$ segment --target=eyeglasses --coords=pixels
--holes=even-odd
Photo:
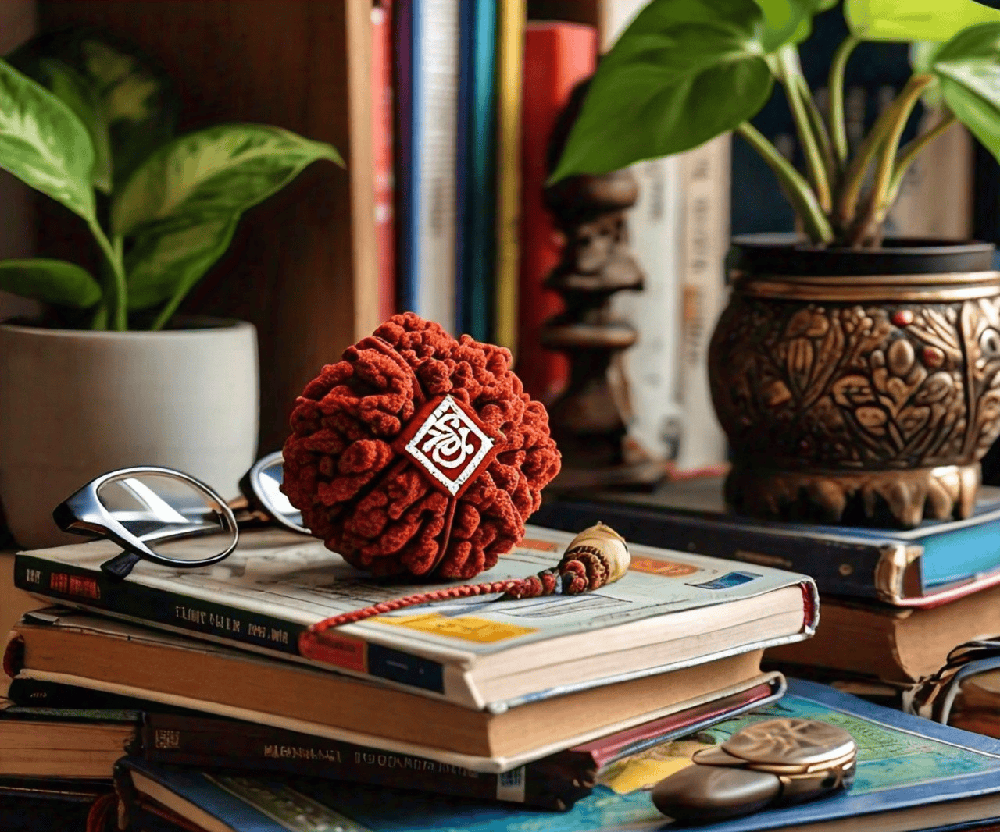
[[[210,565],[224,559],[236,549],[240,528],[273,523],[302,534],[311,534],[302,524],[301,513],[292,506],[280,489],[283,479],[283,459],[280,451],[260,459],[240,480],[241,498],[227,503],[216,491],[203,482],[182,472],[160,466],[139,466],[120,469],[103,474],[86,484],[54,509],[53,519],[62,531],[114,540],[125,551],[101,565],[104,573],[119,578],[126,577],[141,558],[171,567],[194,567]]]

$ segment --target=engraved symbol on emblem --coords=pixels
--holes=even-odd
[[[420,425],[404,447],[406,453],[434,477],[452,496],[456,495],[464,484],[477,470],[494,445],[493,441],[467,412],[450,396],[444,396]]]

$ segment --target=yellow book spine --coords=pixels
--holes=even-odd
[[[498,0],[498,43],[497,102],[498,110],[497,237],[495,339],[497,344],[516,351],[516,341],[519,268],[519,244],[520,162],[522,75],[524,40],[527,14],[526,0]]]

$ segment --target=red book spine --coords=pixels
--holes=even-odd
[[[545,320],[562,310],[563,304],[558,294],[542,287],[544,280],[560,260],[562,242],[543,200],[544,183],[547,177],[546,152],[548,141],[558,115],[576,84],[591,75],[596,68],[597,34],[594,27],[568,22],[528,22],[523,65],[521,244],[518,314],[517,370],[527,392],[548,403],[565,387],[568,376],[568,361],[564,355],[541,348],[540,334]]]
[[[372,56],[371,73],[373,145],[375,190],[375,224],[378,279],[378,318],[384,322],[396,312],[396,284],[394,222],[394,154],[392,56],[392,37],[391,0],[374,0],[372,8]]]

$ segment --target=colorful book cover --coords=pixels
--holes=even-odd
[[[303,636],[310,624],[383,601],[433,589],[431,585],[409,586],[375,581],[314,540],[272,529],[242,534],[238,550],[223,562],[208,569],[169,568],[142,561],[125,581],[109,580],[99,565],[120,550],[110,540],[19,553],[15,559],[15,584],[37,595],[157,626],[286,655],[305,655],[349,674],[374,676],[483,709],[490,703],[522,701],[557,684],[565,691],[710,660],[715,657],[806,638],[815,630],[818,602],[813,581],[805,576],[763,566],[735,569],[732,563],[677,551],[631,546],[631,567],[620,580],[592,592],[510,601],[473,597],[403,610],[328,631],[321,640]],[[525,539],[481,578],[486,582],[531,575],[555,565],[574,535],[530,526]],[[188,552],[216,545],[210,537],[174,542]]]
[[[652,493],[602,493],[590,499],[564,499],[544,503],[531,519],[537,524],[562,529],[578,528],[599,519],[608,523],[631,541],[800,571],[814,577],[821,593],[875,600],[901,607],[935,606],[1000,584],[1000,548],[996,543],[1000,525],[1000,488],[981,487],[973,517],[964,520],[926,521],[913,530],[903,530],[775,522],[741,517],[725,510],[722,478],[708,477],[668,483]]]
[[[694,750],[721,742],[752,721],[781,716],[824,720],[845,728],[859,745],[857,770],[852,789],[842,794],[809,803],[770,810],[703,828],[724,832],[810,827],[817,829],[891,828],[900,832],[977,821],[1000,816],[1000,742],[877,706],[822,685],[792,680],[787,694],[777,703],[678,740],[649,747],[605,769],[592,794],[580,800],[568,812],[543,814],[500,805],[346,784],[297,784],[256,778],[228,777],[163,769],[132,758],[122,761],[118,774],[142,795],[157,785],[179,797],[179,804],[204,811],[236,830],[280,830],[283,817],[307,811],[314,824],[326,823],[353,832],[420,832],[447,829],[475,832],[582,832],[586,830],[637,830],[669,828],[668,820],[654,809],[648,793],[654,783],[687,764]]]

